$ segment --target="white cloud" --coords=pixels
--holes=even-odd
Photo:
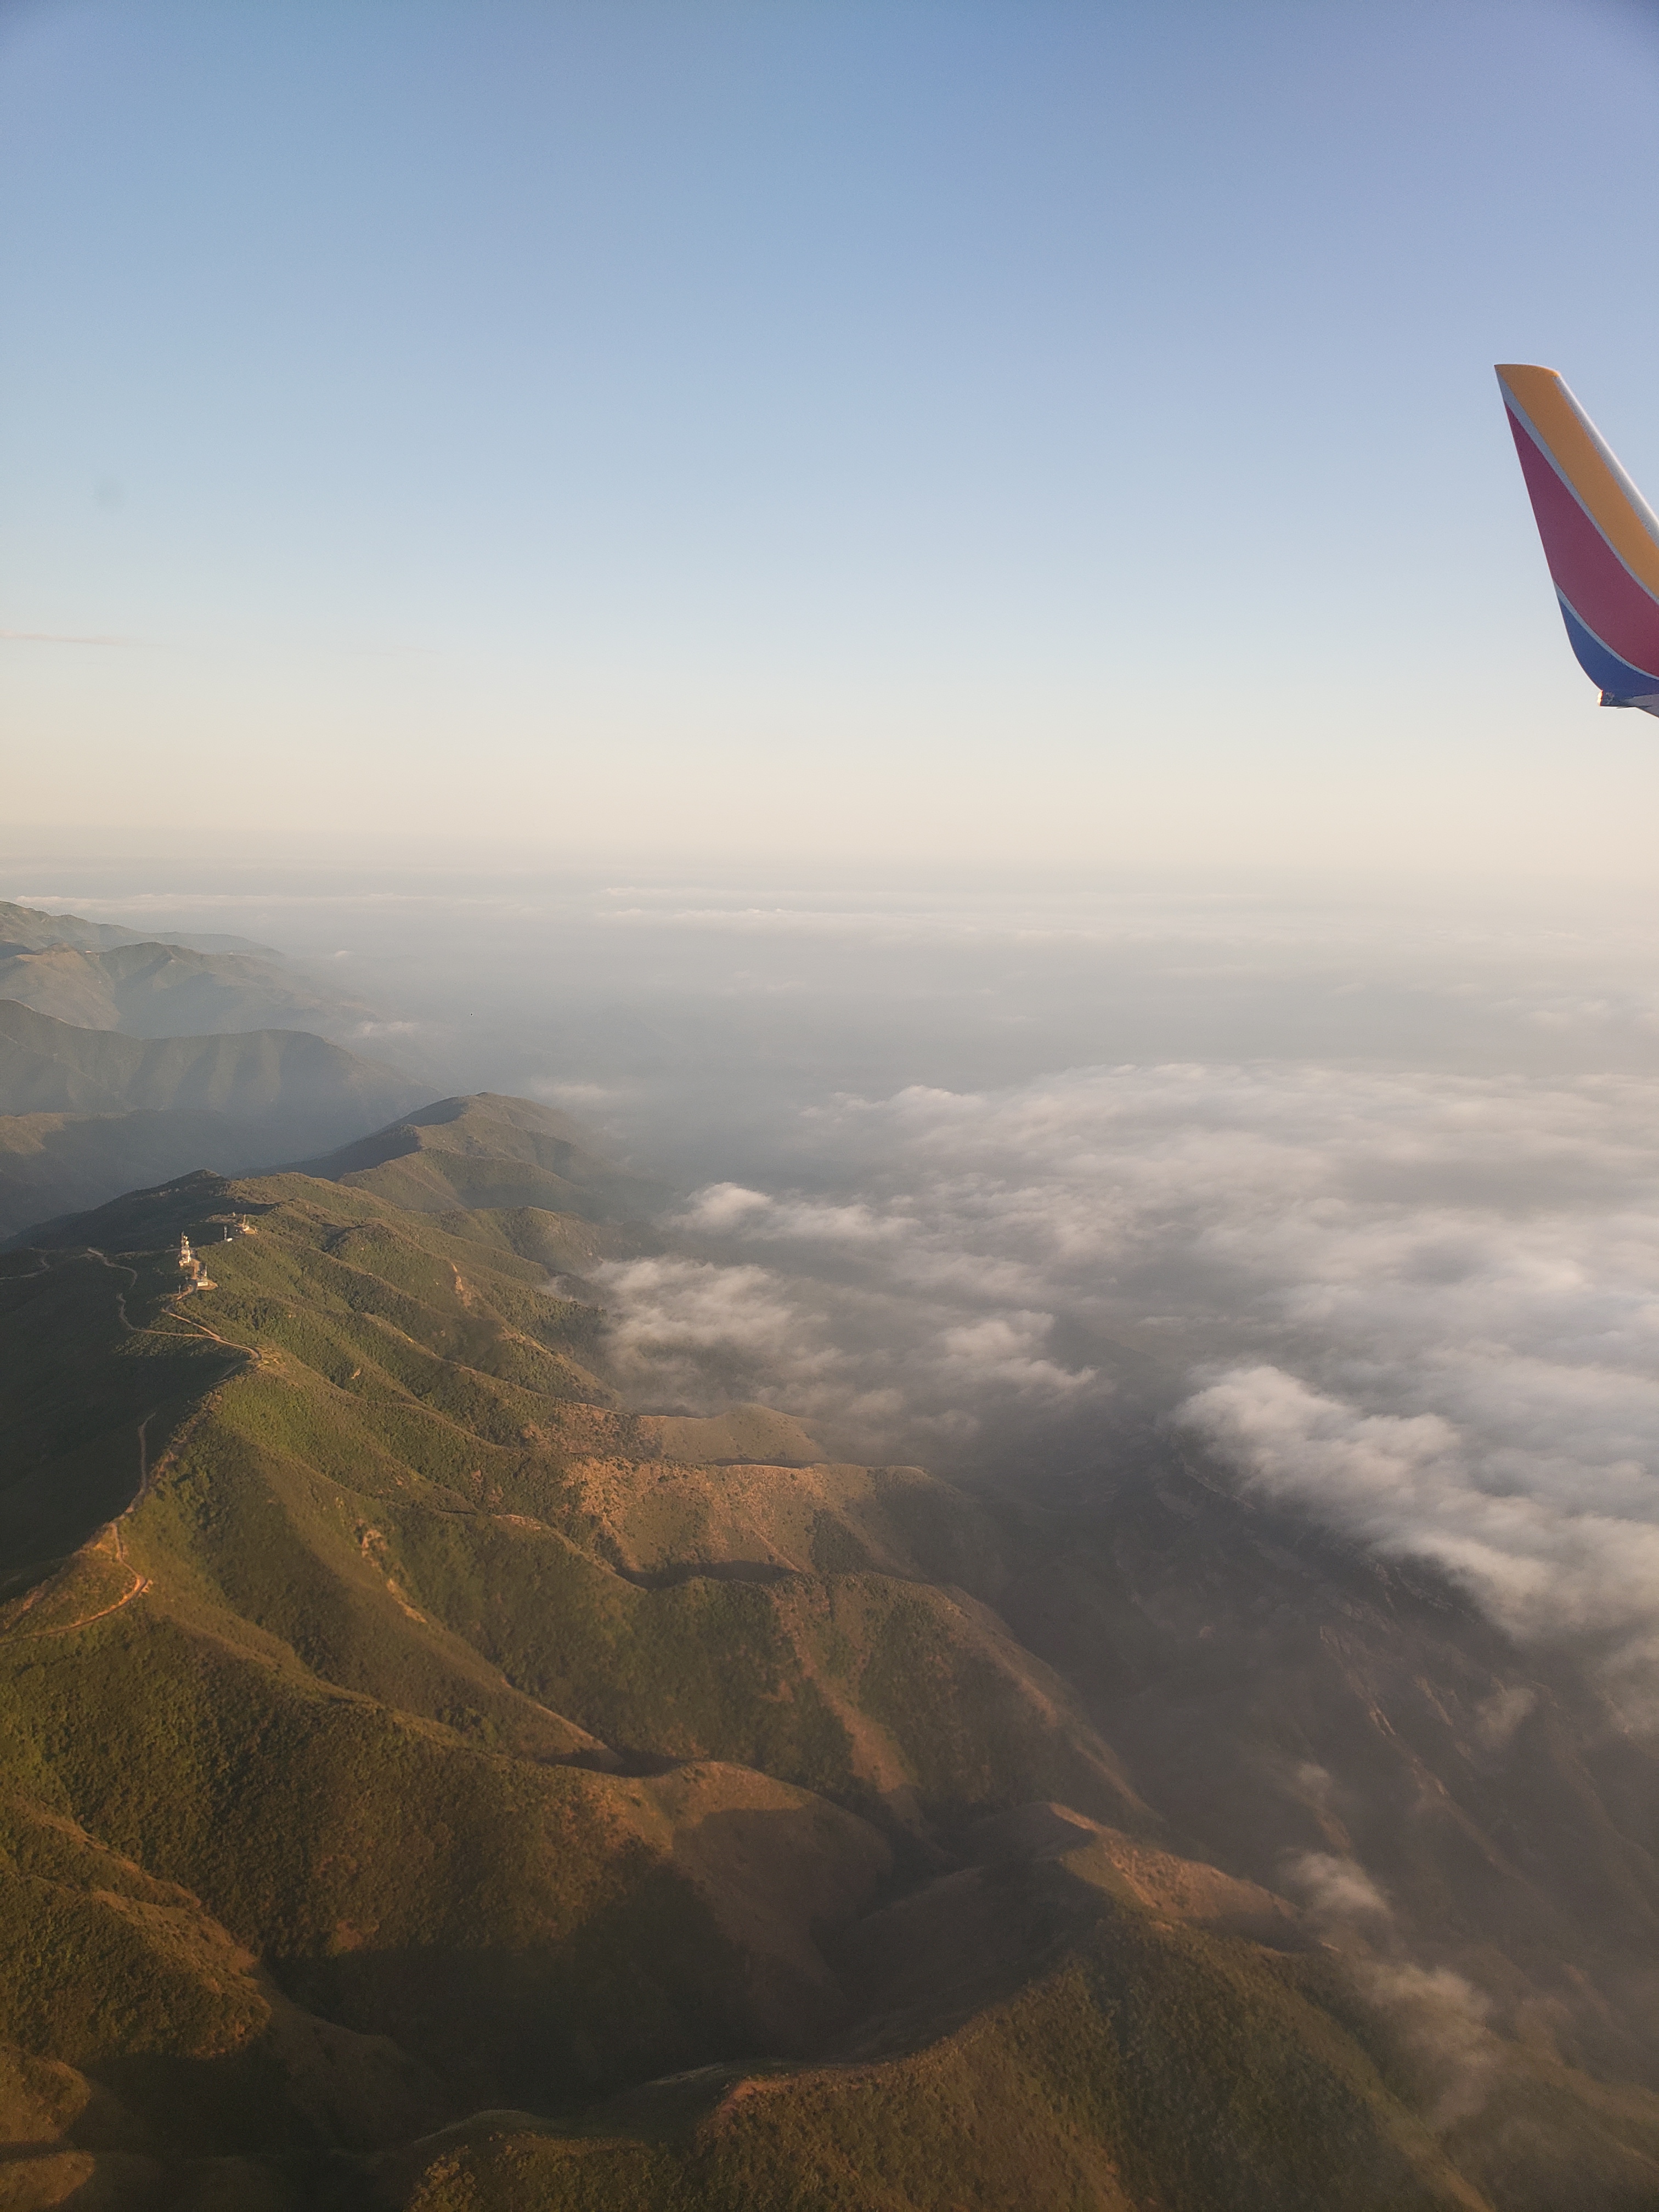
[[[1659,1660],[1659,1528],[1652,1476],[1636,1461],[1601,1462],[1504,1444],[1496,1406],[1485,1428],[1455,1424],[1437,1414],[1367,1414],[1270,1366],[1231,1370],[1186,1401],[1179,1418],[1209,1437],[1254,1487],[1310,1505],[1321,1517],[1390,1552],[1430,1556],[1473,1588],[1504,1626],[1522,1636],[1602,1634],[1620,1638],[1623,1664]],[[1547,1377],[1534,1377],[1531,1409],[1542,1428],[1553,1413],[1576,1411],[1588,1422],[1599,1409],[1582,1373],[1559,1384],[1552,1405]],[[1581,1451],[1594,1450],[1595,1430],[1585,1428]]]
[[[641,1352],[656,1346],[690,1349],[732,1348],[786,1358],[799,1358],[803,1334],[802,1317],[779,1281],[759,1267],[719,1267],[705,1262],[661,1256],[610,1264],[597,1277],[618,1311],[612,1334],[624,1350]]]
[[[1068,1395],[1086,1389],[1097,1377],[1093,1368],[1069,1371],[1038,1352],[1053,1327],[1052,1316],[1025,1311],[994,1315],[944,1331],[939,1341],[945,1362],[970,1385],[1002,1384],[1019,1391]]]
[[[696,1230],[721,1230],[730,1228],[747,1218],[774,1211],[774,1201],[763,1194],[729,1182],[708,1187],[698,1193],[674,1220],[675,1225]]]
[[[1480,2109],[1503,2059],[1501,2047],[1487,2026],[1492,2008],[1488,2000],[1462,1975],[1444,1965],[1425,1966],[1404,1954],[1389,1902],[1357,1860],[1309,1851],[1292,1857],[1285,1867],[1287,1886],[1302,1897],[1310,1918],[1346,1954],[1359,1992],[1387,2019],[1395,2037],[1422,2069],[1425,2087],[1432,2086],[1428,2122],[1438,2130]]]
[[[753,1391],[848,1422],[868,1452],[1034,1449],[1032,1418],[1078,1420],[1132,1378],[1253,1486],[1390,1552],[1436,1559],[1521,1636],[1589,1636],[1632,1684],[1659,1675],[1659,1082],[1618,1075],[1554,1081],[1299,1067],[1296,1065],[1085,1068],[995,1093],[912,1085],[884,1100],[837,1099],[800,1117],[801,1187],[714,1184],[696,1195],[674,1224],[696,1260],[612,1272],[607,1285],[623,1340],[647,1361],[679,1345],[725,1346]]]
[[[530,1077],[524,1079],[524,1088],[537,1098],[556,1106],[589,1113],[600,1111],[611,1104],[618,1095],[615,1087],[592,1083]]]
[[[1390,1907],[1363,1868],[1355,1861],[1322,1853],[1307,1852],[1296,1856],[1285,1870],[1291,1884],[1304,1896],[1310,1913],[1322,1921],[1336,1923],[1390,1917]]]

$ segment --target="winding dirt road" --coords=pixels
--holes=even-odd
[[[27,1639],[46,1638],[70,1634],[119,1611],[152,1587],[152,1581],[128,1561],[120,1522],[125,1513],[106,1526],[70,1563],[70,1567],[87,1556],[102,1550],[107,1539],[114,1556],[131,1577],[130,1588],[111,1603],[72,1620],[33,1628],[20,1626],[21,1620],[52,1587],[56,1576],[25,1597],[7,1633]],[[154,1411],[139,1420],[137,1430],[139,1456],[139,1488],[127,1512],[143,1498],[149,1483],[147,1432],[149,1421],[155,1417]]]
[[[5,1634],[21,1638],[44,1638],[68,1635],[117,1613],[153,1588],[152,1579],[141,1572],[127,1559],[121,1523],[146,1498],[150,1480],[147,1431],[160,1408],[153,1408],[137,1423],[139,1482],[130,1504],[59,1571],[69,1571],[76,1562],[108,1547],[131,1579],[127,1590],[112,1602],[73,1620],[37,1627],[21,1626],[23,1617],[52,1589],[58,1577],[53,1576],[23,1599]],[[195,1316],[179,1313],[176,1298],[172,1303],[173,1316],[235,1355],[239,1362],[258,1364],[259,1354],[226,1339]],[[137,1284],[137,1273],[93,1247],[87,1253],[111,1272],[126,1277],[126,1289]],[[113,1292],[117,1316],[123,1332],[143,1334],[142,1327],[132,1323],[127,1313],[125,1288]],[[52,1263],[47,1259],[23,1279],[50,1273]]]

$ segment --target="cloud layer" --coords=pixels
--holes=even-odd
[[[1590,1637],[1632,1682],[1659,1672],[1659,1084],[1628,1077],[1545,1081],[1278,1066],[1092,1068],[989,1093],[912,1087],[878,1103],[847,1098],[802,1115],[795,1181],[707,1186],[675,1218],[678,1257],[614,1267],[605,1282],[622,1360],[665,1401],[719,1388],[773,1399],[817,1421],[862,1454],[1018,1461],[1111,1431],[1126,1402],[1218,1455],[1241,1480],[1385,1549],[1436,1559],[1520,1635]]]

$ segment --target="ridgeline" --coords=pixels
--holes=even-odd
[[[1497,1749],[1474,1717],[1519,1679],[1517,1658],[1451,1594],[1304,1540],[1177,1467],[1109,1504],[970,1496],[916,1469],[826,1463],[797,1422],[754,1406],[704,1420],[635,1413],[605,1380],[604,1316],[547,1284],[637,1237],[642,1194],[542,1108],[489,1098],[444,1102],[301,1174],[187,1176],[43,1231],[0,1259],[0,1370],[7,1474],[0,1503],[0,2203],[291,2212],[718,2212],[1159,2207],[1161,2212],[1518,2212],[1653,2204],[1659,2176],[1654,1899],[1637,1752],[1586,1759],[1569,1689],[1528,1676],[1531,1717]],[[1360,1852],[1394,1882],[1389,1918],[1339,1923],[1278,1893],[1287,1851]],[[181,1232],[208,1279],[183,1290]]]

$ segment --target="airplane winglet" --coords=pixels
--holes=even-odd
[[[1543,548],[1573,651],[1584,672],[1601,690],[1603,705],[1637,708],[1659,715],[1659,521],[1557,371],[1533,364],[1500,364],[1496,371]]]

